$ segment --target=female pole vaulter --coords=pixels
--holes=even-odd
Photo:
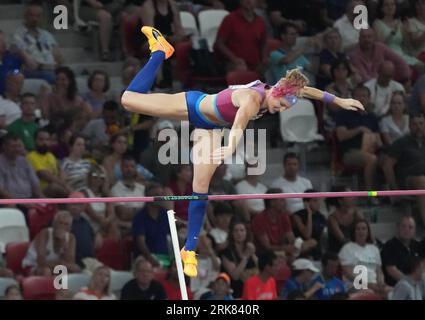
[[[320,100],[326,103],[333,103],[344,109],[351,110],[364,110],[363,105],[357,100],[340,98],[312,87],[308,87],[308,79],[297,69],[291,70],[273,86],[257,81],[247,85],[233,86],[216,94],[208,94],[197,91],[190,91],[173,94],[153,93],[148,93],[154,82],[158,70],[164,60],[172,56],[174,49],[159,31],[149,26],[144,26],[141,30],[148,39],[151,55],[150,59],[134,78],[122,96],[121,101],[125,109],[132,112],[162,118],[166,118],[178,120],[188,120],[195,128],[198,139],[194,144],[193,161],[193,196],[207,196],[211,178],[222,160],[233,154],[249,121],[258,118],[266,112],[274,113],[283,111],[296,103],[299,97]],[[207,200],[195,200],[190,202],[188,216],[188,231],[186,243],[181,253],[185,274],[190,277],[197,277],[197,262],[195,250],[197,245],[198,236],[202,227],[207,204]],[[220,129],[230,126],[229,142],[227,146],[221,147],[222,135]],[[207,153],[209,161],[200,158],[202,153]]]

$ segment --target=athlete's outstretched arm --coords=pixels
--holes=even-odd
[[[247,126],[249,121],[257,115],[260,109],[261,97],[257,92],[250,90],[240,89],[233,93],[236,96],[232,97],[232,98],[237,106],[239,106],[236,116],[231,129],[229,135],[228,145],[218,149],[214,151],[213,155],[212,155],[214,162],[223,160],[228,157],[232,155],[235,151],[242,137]]]
[[[326,103],[333,103],[346,110],[351,110],[355,111],[364,110],[364,106],[357,100],[353,99],[348,99],[340,98],[323,91],[316,88],[306,86],[301,89],[301,96],[307,98],[322,101]]]

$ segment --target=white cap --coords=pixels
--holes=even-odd
[[[295,260],[292,265],[294,270],[309,270],[313,272],[318,273],[319,271],[310,260],[302,258]]]

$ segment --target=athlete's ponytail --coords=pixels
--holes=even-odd
[[[298,96],[300,89],[308,85],[309,81],[307,77],[303,74],[302,74],[298,68],[287,71],[286,77],[280,79],[273,87],[272,92],[273,97],[277,98],[289,95],[293,95]]]

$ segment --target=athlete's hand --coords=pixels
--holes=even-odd
[[[225,159],[232,155],[234,151],[233,148],[229,147],[230,146],[226,146],[215,150],[212,155],[211,158],[212,162],[217,164],[222,162]]]
[[[336,98],[335,101],[335,103],[345,110],[359,111],[363,111],[365,110],[364,107],[360,101],[354,99],[350,99]]]

